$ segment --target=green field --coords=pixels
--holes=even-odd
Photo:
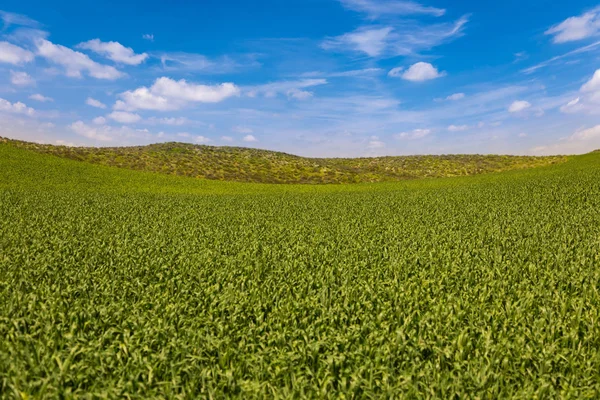
[[[349,185],[281,185],[212,181],[110,167],[65,159],[0,142],[0,398],[472,398],[600,398],[600,152],[577,156],[555,165],[474,176]]]

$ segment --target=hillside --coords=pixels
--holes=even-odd
[[[270,183],[308,183],[315,184],[395,181],[420,178],[465,176],[551,165],[566,161],[567,157],[561,156],[543,157],[488,155],[465,155],[409,156],[365,158],[306,158],[279,152],[237,147],[219,147],[178,143],[155,144],[146,146],[101,148],[89,147],[73,147],[46,145],[0,138],[0,141],[14,146],[74,160],[129,169],[216,180]]]

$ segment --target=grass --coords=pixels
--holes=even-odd
[[[7,143],[0,148],[0,398],[501,398],[599,398],[600,383],[600,152],[574,157],[558,165],[477,176],[352,185],[276,185],[210,181],[106,167],[40,154]]]
[[[232,147],[218,147],[180,143],[168,143],[137,147],[93,148],[44,145],[0,138],[0,141],[38,152],[90,163],[129,169],[216,180],[268,183],[313,183],[311,184],[378,182],[423,178],[465,176],[550,165],[567,161],[567,157],[561,156],[542,157],[520,156],[476,155],[411,156],[343,159],[345,158],[329,159],[305,158],[272,151]]]

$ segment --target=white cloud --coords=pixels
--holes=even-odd
[[[232,137],[228,136],[222,136],[221,139],[222,141],[227,142],[229,143],[234,141],[234,139]]]
[[[20,102],[12,103],[4,99],[0,98],[0,112],[6,112],[18,114],[24,114],[30,116],[34,115],[35,111],[33,108],[28,107],[23,103]]]
[[[70,125],[70,128],[77,134],[81,136],[100,141],[112,141],[112,137],[111,137],[104,132],[102,132],[107,130],[106,127],[100,128],[92,127],[88,125],[81,121],[77,121]]]
[[[388,72],[388,76],[391,77],[401,77],[403,70],[404,72],[404,67],[397,67],[392,69]]]
[[[345,8],[355,11],[365,13],[371,18],[375,18],[384,16],[399,15],[426,14],[436,16],[441,16],[445,14],[445,10],[443,9],[425,6],[413,1],[397,0],[393,1],[393,0],[384,1],[380,0],[339,0]]]
[[[550,59],[533,66],[522,70],[523,73],[530,74],[540,69],[553,64],[563,59],[568,58],[574,55],[591,52],[597,47],[600,46],[600,41],[581,47],[558,56],[553,57]]]
[[[244,135],[243,141],[248,142],[257,142],[258,140],[255,136],[251,135],[246,135],[245,137]]]
[[[4,11],[0,11],[0,18],[3,23],[3,29],[5,30],[11,25],[16,25],[25,26],[29,27],[34,28],[39,26],[39,22],[36,21],[24,15]]]
[[[591,79],[582,86],[580,90],[583,92],[596,92],[600,90],[600,69],[597,69]]]
[[[203,144],[207,143],[211,141],[212,140],[208,138],[203,136],[196,136],[194,140],[195,140],[196,143]]]
[[[600,31],[600,6],[594,9],[579,16],[571,17],[560,23],[552,27],[545,32],[546,35],[553,35],[553,43],[562,43],[579,40],[598,35]]]
[[[137,122],[141,120],[141,116],[137,114],[121,111],[114,111],[108,115],[109,118],[120,123],[127,124],[131,124]]]
[[[581,112],[593,115],[600,114],[600,69],[598,69],[588,81],[580,87],[580,94],[577,98],[573,99],[566,104],[560,107],[561,112],[566,113],[577,113]]]
[[[429,135],[432,131],[429,129],[414,129],[414,130],[407,132],[403,132],[393,136],[398,139],[413,139],[411,140],[423,138]]]
[[[147,119],[147,122],[150,124],[171,125],[169,126],[181,126],[186,124],[190,122],[187,118],[183,117],[179,117],[175,118],[176,117],[166,118],[160,118],[152,117]]]
[[[236,126],[232,128],[232,130],[233,132],[243,134],[250,134],[255,132],[251,129],[247,127],[241,126]]]
[[[294,88],[295,89],[290,89],[287,93],[288,98],[293,98],[299,100],[305,100],[312,97],[313,93],[309,91],[306,91]]]
[[[402,79],[411,81],[416,82],[420,82],[434,79],[442,77],[447,74],[444,72],[440,72],[432,65],[428,63],[422,62],[418,62],[409,67],[405,72],[401,75]]]
[[[154,34],[144,34],[142,37],[143,39],[148,40],[153,42],[154,40]]]
[[[593,127],[585,129],[581,129],[566,137],[562,138],[556,143],[548,145],[536,147],[530,150],[534,154],[544,155],[559,154],[577,154],[586,153],[600,148],[600,124]]]
[[[520,100],[519,101],[515,101],[509,106],[508,111],[511,113],[518,113],[530,108],[531,106],[530,102]]]
[[[385,147],[386,146],[384,142],[380,140],[378,136],[371,136],[368,143],[367,144],[367,149],[372,150],[381,149]]]
[[[445,100],[454,101],[460,100],[465,98],[465,94],[463,93],[456,93],[451,95],[445,98],[447,99]]]
[[[180,109],[190,102],[211,103],[218,103],[230,97],[240,95],[240,89],[232,83],[225,83],[211,86],[189,83],[184,79],[177,81],[166,77],[162,77],[157,79],[150,88],[144,87],[139,88],[133,91],[127,91],[119,95],[122,100],[117,101],[114,107],[116,109],[130,111],[140,109],[164,111]]]
[[[106,118],[100,116],[93,119],[92,122],[97,125],[104,125],[106,122]]]
[[[126,47],[117,42],[109,41],[111,42],[103,42],[98,39],[94,39],[79,44],[77,48],[90,50],[107,58],[115,62],[130,65],[138,65],[145,61],[148,57],[147,53],[137,54],[136,55],[132,48]]]
[[[321,44],[322,49],[342,52],[356,52],[363,53],[371,57],[391,57],[403,55],[414,55],[421,51],[429,50],[453,39],[462,36],[464,27],[468,21],[468,17],[464,16],[453,23],[425,24],[414,21],[405,21],[401,24],[394,26],[363,26],[352,32],[338,36],[326,38]]]
[[[520,138],[524,138],[528,136],[526,133],[523,132],[519,134],[518,137]]]
[[[464,131],[469,129],[469,126],[467,125],[451,125],[449,126],[448,126],[447,130],[451,132],[459,132]]]
[[[34,94],[28,97],[30,98],[30,99],[41,102],[53,102],[54,100],[52,98],[44,96],[41,94]]]
[[[13,85],[22,86],[31,86],[35,85],[35,81],[30,75],[25,72],[19,71],[15,71],[11,70],[10,72],[11,82]]]
[[[66,75],[70,77],[81,77],[83,71],[87,71],[90,76],[99,79],[114,80],[123,77],[124,74],[111,66],[100,64],[92,60],[86,55],[63,46],[54,44],[45,39],[41,39],[36,42],[38,54],[48,60],[65,68]]]
[[[100,102],[100,101],[90,97],[89,96],[86,100],[86,104],[90,106],[102,109],[106,109],[107,107],[104,103]]]
[[[33,61],[34,57],[35,57],[33,53],[20,47],[4,41],[0,41],[0,63],[6,63],[16,65],[27,63]]]
[[[391,27],[386,27],[382,28],[362,28],[356,31],[339,36],[334,38],[328,39],[321,46],[326,49],[334,49],[338,47],[344,48],[348,47],[352,50],[362,52],[372,57],[376,57],[382,54],[388,45],[388,38],[394,29]]]
[[[284,94],[289,98],[293,98],[299,100],[304,100],[313,96],[313,93],[308,91],[302,90],[304,89],[327,84],[329,82],[325,79],[301,79],[303,80],[291,81],[283,81],[270,83],[262,85],[247,87],[243,89],[247,97],[255,97],[260,94],[270,98],[275,97],[279,94]]]

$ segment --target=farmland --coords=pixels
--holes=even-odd
[[[600,153],[596,152],[530,168],[472,176],[346,185],[278,185],[197,179],[82,162],[0,142],[0,397],[5,398],[391,398],[599,398],[600,390]]]

